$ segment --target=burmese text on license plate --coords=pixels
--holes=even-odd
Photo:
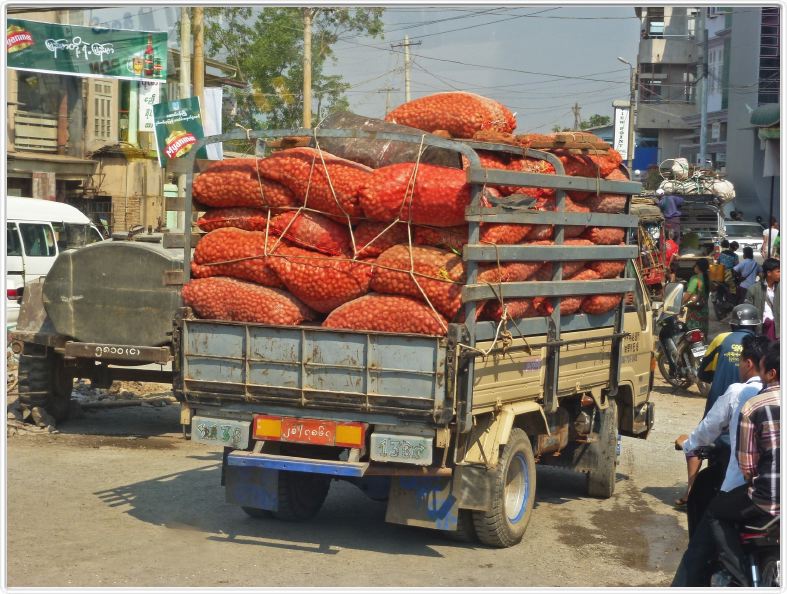
[[[214,419],[196,416],[192,420],[192,440],[199,443],[214,444],[240,449],[247,449],[249,442],[250,428],[251,422],[219,419]]]
[[[432,446],[433,440],[427,437],[377,433],[372,433],[370,447],[370,458],[375,461],[406,463],[420,465],[431,465],[433,450]]]

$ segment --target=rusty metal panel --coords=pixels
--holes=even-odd
[[[68,341],[65,345],[65,357],[89,358],[99,361],[128,361],[167,364],[171,358],[171,353],[169,347],[146,347],[142,346],[87,343]]]

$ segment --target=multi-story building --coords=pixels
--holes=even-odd
[[[6,69],[7,109],[7,194],[62,201],[76,206],[110,230],[125,231],[136,225],[158,227],[166,223],[163,184],[168,183],[167,174],[158,164],[153,133],[130,130],[136,118],[129,117],[131,90],[135,82],[113,78],[87,78],[22,70]],[[31,9],[11,11],[11,17],[25,20],[87,26],[93,26],[88,9],[58,10]],[[140,9],[141,15],[127,15],[127,22],[117,22],[118,28],[145,28],[149,30],[165,30],[173,26],[178,16],[177,9],[167,7],[164,19],[150,17],[149,8]],[[167,80],[162,89],[162,100],[179,98],[179,63],[177,50],[169,49],[167,59]],[[221,75],[234,68],[206,59],[205,85],[240,84]]]

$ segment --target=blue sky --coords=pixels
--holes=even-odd
[[[401,43],[405,34],[422,45],[411,47],[412,65],[411,93],[414,98],[441,91],[466,90],[496,99],[518,114],[518,133],[551,131],[552,125],[571,126],[575,120],[570,107],[579,102],[583,120],[595,113],[611,116],[613,99],[626,99],[629,93],[629,68],[615,59],[620,56],[635,64],[639,35],[639,23],[632,6],[559,6],[490,3],[481,5],[441,6],[388,5],[384,17],[386,31],[384,40],[348,35],[335,46],[336,62],[328,68],[329,73],[340,74],[353,86],[347,94],[353,111],[368,116],[383,117],[387,94],[392,108],[404,101],[403,48],[391,48],[392,44]],[[87,9],[95,19],[126,28],[166,30],[173,36],[179,5],[145,7],[131,5],[121,8]]]

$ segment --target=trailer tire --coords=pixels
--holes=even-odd
[[[492,505],[488,511],[473,511],[473,519],[476,533],[480,543],[497,548],[510,547],[520,542],[525,532],[531,516],[535,497],[536,483],[535,461],[530,441],[526,433],[521,428],[514,428],[511,432],[508,442],[504,447],[494,474],[492,489]]]
[[[597,442],[591,445],[597,450],[597,457],[596,468],[588,472],[587,485],[588,496],[607,499],[613,495],[615,486],[617,459],[617,409],[615,401],[610,401],[606,410],[600,412],[600,424]]]
[[[318,513],[327,495],[330,485],[330,477],[297,472],[279,471],[278,488],[278,510],[273,512],[273,516],[280,520],[293,521],[299,521],[308,520]]]
[[[71,395],[73,387],[73,377],[65,371],[63,357],[49,348],[39,345],[25,343],[22,352],[19,356],[18,371],[18,380],[19,402],[28,408],[42,407],[58,422],[65,420],[69,417]]]
[[[245,506],[242,506],[242,510],[249,516],[256,519],[267,519],[272,517],[272,512],[264,509]]]

